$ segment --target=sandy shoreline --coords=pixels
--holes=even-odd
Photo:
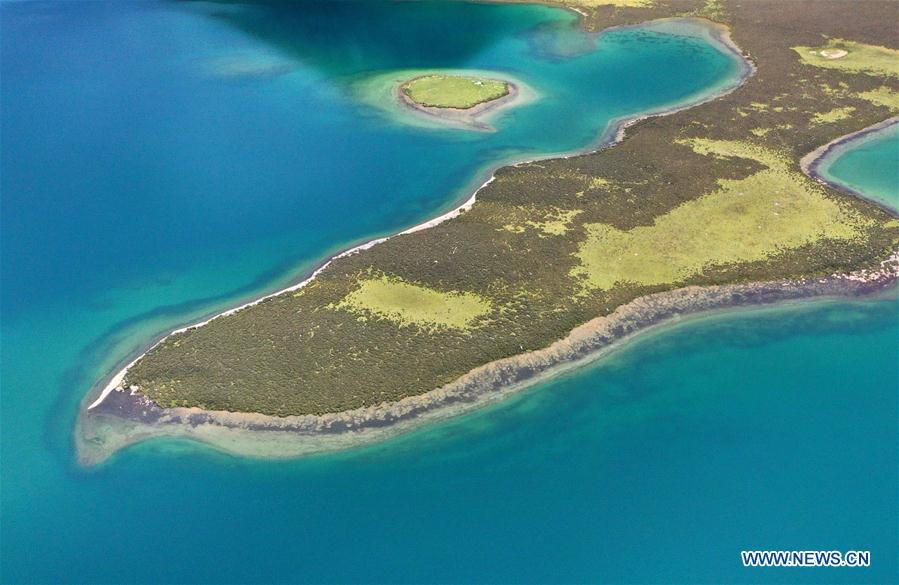
[[[899,125],[899,115],[853,133],[848,134],[826,143],[805,156],[801,159],[800,164],[802,171],[815,180],[820,183],[842,192],[859,198],[886,211],[895,217],[899,217],[899,210],[893,208],[881,201],[868,197],[864,193],[843,184],[831,181],[824,176],[826,165],[836,159],[838,153],[851,148],[856,144],[895,125]]]
[[[150,351],[171,336],[204,326],[218,318],[227,316],[260,303],[270,298],[301,289],[315,279],[317,275],[329,266],[333,261],[370,248],[392,237],[411,233],[432,227],[459,215],[468,209],[474,204],[477,192],[492,182],[496,177],[492,176],[481,185],[467,200],[457,207],[437,217],[390,236],[373,239],[338,253],[325,261],[312,271],[308,277],[297,283],[214,315],[206,319],[174,330],[166,334],[154,342],[121,369],[116,372],[100,392],[99,396],[86,408],[91,411],[102,402],[123,380],[128,370],[132,366]]]
[[[675,320],[682,316],[810,298],[859,296],[885,290],[899,279],[899,255],[895,254],[876,269],[809,279],[703,287],[693,286],[644,296],[616,309],[611,315],[595,318],[546,348],[492,362],[479,367],[446,386],[394,402],[332,414],[280,417],[251,413],[237,413],[186,408],[161,409],[140,393],[118,387],[128,368],[145,354],[146,350],[115,375],[80,418],[76,436],[80,461],[87,465],[99,463],[123,447],[153,437],[187,437],[228,453],[260,457],[289,457],[348,448],[389,438],[428,422],[454,416],[502,398],[522,388],[591,361],[627,339]],[[742,67],[740,78],[701,98],[637,116],[611,121],[596,143],[585,149],[568,155],[548,155],[522,162],[577,156],[614,145],[623,139],[627,127],[643,119],[679,111],[717,98],[737,89],[756,69],[732,42],[725,27],[700,20],[705,33],[739,57]],[[365,242],[328,259],[303,281],[169,334],[202,326],[220,316],[228,315],[282,293],[296,290],[313,280],[332,260],[369,248],[394,235]],[[834,148],[896,122],[895,118],[832,141],[802,159],[802,170],[817,180],[826,182],[814,172],[821,159]],[[400,232],[397,236],[425,229],[459,215],[475,203],[478,191],[493,180],[495,170],[510,163],[506,162],[494,165],[489,178],[459,206],[438,217]],[[648,27],[684,24],[686,19],[665,19],[651,23]],[[696,18],[685,22],[695,24]]]

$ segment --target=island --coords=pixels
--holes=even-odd
[[[899,275],[899,219],[896,212],[831,185],[815,172],[815,158],[834,142],[885,122],[899,113],[899,49],[884,45],[894,41],[894,6],[887,2],[856,3],[850,12],[798,2],[679,1],[675,2],[578,0],[574,5],[588,31],[636,25],[697,28],[739,60],[744,73],[736,83],[649,117],[617,120],[593,152],[504,167],[454,211],[426,224],[343,252],[289,288],[166,335],[98,385],[82,406],[75,438],[82,464],[95,464],[133,442],[163,436],[191,438],[235,454],[271,457],[296,456],[378,440],[426,422],[471,409],[592,357],[622,339],[685,314],[828,295],[863,295],[894,285]],[[474,80],[411,79],[406,89],[417,107],[440,109],[496,103],[503,85],[473,88]],[[461,96],[431,95],[428,87],[459,85]]]
[[[494,130],[483,120],[488,113],[492,114],[515,103],[521,92],[517,84],[511,81],[468,75],[440,73],[417,76],[401,83],[397,89],[398,100],[405,106],[430,117],[480,130]]]

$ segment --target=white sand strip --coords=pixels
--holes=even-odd
[[[570,158],[594,152],[618,144],[624,139],[626,129],[633,124],[648,118],[672,114],[711,101],[736,90],[750,76],[755,73],[755,67],[732,40],[726,27],[704,19],[694,18],[667,18],[640,24],[614,27],[604,30],[601,34],[618,29],[650,27],[672,23],[696,23],[707,31],[711,40],[718,43],[735,57],[742,69],[739,79],[710,93],[691,96],[672,105],[663,106],[645,113],[611,120],[595,142],[582,149],[576,149],[569,153],[548,154],[516,162],[504,161],[495,166],[492,174],[465,202],[445,214],[407,229],[394,235],[409,234],[429,228],[456,217],[473,206],[478,192],[495,180],[495,171],[506,166],[515,166],[545,160]],[[136,358],[112,377],[97,399],[88,406],[88,410],[95,408],[114,390],[121,384],[128,370],[149,352],[172,335],[201,327],[220,317],[230,315],[275,296],[300,289],[310,282],[334,260],[372,247],[395,236],[388,236],[371,240],[334,256],[317,269],[304,281],[216,315],[206,320],[172,331]]]
[[[416,225],[392,236],[376,238],[333,256],[316,270],[307,278],[301,282],[217,314],[203,321],[174,330],[156,343],[115,374],[104,388],[98,398],[88,406],[88,410],[92,409],[101,404],[110,393],[120,387],[128,370],[154,348],[171,336],[204,326],[217,318],[231,315],[239,311],[258,304],[270,298],[300,289],[312,281],[336,259],[342,258],[372,247],[398,235],[409,234],[433,227],[448,220],[456,217],[473,206],[476,200],[477,193],[493,181],[495,177],[491,176],[462,204],[438,217]]]

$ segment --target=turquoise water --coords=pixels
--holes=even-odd
[[[5,582],[548,582],[889,581],[896,575],[897,381],[895,297],[876,302],[830,302],[701,320],[646,337],[590,369],[549,382],[495,407],[365,449],[283,463],[235,459],[180,441],[139,444],[98,469],[82,470],[75,464],[71,434],[79,402],[89,388],[132,352],[171,327],[282,285],[332,251],[413,224],[450,207],[500,159],[579,149],[594,140],[610,118],[678,101],[736,75],[734,62],[698,39],[624,29],[597,39],[577,32],[570,14],[541,7],[434,3],[273,3],[266,5],[62,2],[0,4],[2,247],[2,333],[0,578]],[[357,83],[386,70],[437,66],[505,70],[537,89],[544,98],[498,119],[493,135],[407,126],[357,101]],[[870,548],[875,564],[870,570],[750,571],[738,566],[743,548]]]
[[[824,176],[833,181],[844,185],[895,210],[899,210],[899,124],[894,124],[879,132],[867,136],[852,144],[850,149],[836,153],[822,164]]]

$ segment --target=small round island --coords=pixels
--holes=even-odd
[[[415,77],[400,84],[397,92],[403,104],[420,112],[439,119],[481,130],[494,130],[483,121],[487,113],[491,114],[513,103],[519,94],[519,88],[511,81],[473,76],[448,74],[428,74]]]

